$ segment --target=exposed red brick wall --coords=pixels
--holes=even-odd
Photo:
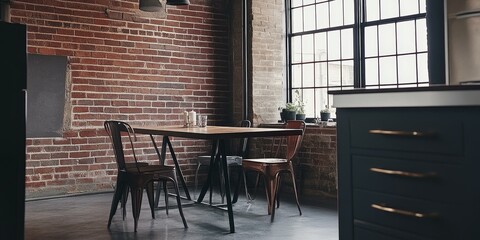
[[[134,124],[169,125],[181,123],[181,112],[192,109],[210,115],[211,124],[223,124],[230,114],[228,104],[231,93],[228,60],[228,25],[226,19],[224,1],[191,0],[189,6],[167,6],[166,12],[153,14],[140,12],[138,8],[138,0],[85,0],[81,1],[53,0],[13,0],[11,6],[11,22],[27,24],[28,33],[28,53],[68,56],[68,74],[64,133],[62,138],[43,138],[27,139],[27,197],[31,197],[91,191],[111,190],[116,174],[116,167],[108,138],[103,129],[103,121],[109,119],[120,119]],[[205,153],[208,148],[206,142],[175,139],[174,144],[188,181],[192,180],[194,166],[191,161],[196,155]],[[140,138],[138,151],[147,155],[142,159],[154,161],[156,156],[147,138]]]

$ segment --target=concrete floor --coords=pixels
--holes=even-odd
[[[171,207],[167,217],[164,209],[156,209],[156,219],[151,218],[149,207],[145,195],[141,211],[137,233],[133,232],[133,221],[130,202],[128,202],[126,220],[122,220],[120,208],[114,217],[109,231],[107,227],[107,223],[110,205],[114,193],[102,193],[31,201],[26,201],[25,232],[25,239],[39,240],[58,239],[66,240],[75,239],[87,239],[91,240],[102,239],[203,239],[247,239],[264,240],[271,239],[338,240],[338,232],[337,211],[334,203],[328,202],[301,203],[303,215],[300,217],[295,203],[287,199],[280,202],[280,208],[276,209],[275,221],[271,224],[265,199],[260,196],[251,203],[247,203],[245,197],[240,197],[238,202],[234,205],[235,233],[229,233],[228,216],[226,211],[201,204],[193,204],[187,200],[183,201],[184,213],[189,225],[189,229],[184,229],[178,210],[175,206]],[[176,200],[171,196],[169,203],[174,206]],[[205,200],[209,199],[207,194]]]

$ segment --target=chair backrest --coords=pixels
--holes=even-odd
[[[287,123],[284,128],[293,129],[302,129],[302,134],[300,135],[287,136],[286,139],[286,148],[287,146],[286,158],[289,162],[294,157],[301,145],[303,138],[306,126],[306,123],[302,120],[289,120],[291,121],[287,121]]]
[[[132,139],[132,134],[135,140],[136,137],[132,127],[127,123],[120,121],[112,120],[108,120],[104,122],[104,127],[106,131],[110,138],[114,152],[117,165],[119,171],[126,171],[125,157],[122,139],[122,133],[126,133],[128,137],[132,151],[133,157],[136,164],[137,160],[135,153],[135,151]],[[137,169],[139,171],[137,164]]]
[[[248,142],[248,138],[243,138],[240,142],[240,143],[239,155],[242,157],[246,157],[246,151]],[[242,120],[240,123],[240,127],[251,127],[251,122],[248,120]]]

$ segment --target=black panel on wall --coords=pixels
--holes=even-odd
[[[27,107],[27,137],[58,137],[62,136],[63,123],[64,117],[65,94],[67,63],[67,57],[63,56],[53,56],[29,54],[28,59],[27,84],[28,88]]]

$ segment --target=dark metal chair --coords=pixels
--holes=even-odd
[[[174,186],[178,208],[185,228],[188,228],[182,209],[176,174],[176,170],[174,166],[156,165],[149,165],[144,163],[138,162],[132,138],[136,140],[135,133],[129,124],[125,122],[111,120],[103,122],[105,129],[111,140],[118,169],[118,173],[115,190],[111,206],[108,224],[109,228],[113,217],[121,200],[123,206],[126,201],[128,189],[130,189],[132,201],[132,209],[134,220],[134,231],[137,231],[138,220],[140,213],[143,193],[143,189],[146,189],[147,195],[151,210],[152,218],[155,218],[154,209],[154,181],[162,182],[165,188],[166,182],[172,182]],[[134,162],[127,163],[124,151],[124,146],[122,140],[122,134],[128,138],[131,151]]]

